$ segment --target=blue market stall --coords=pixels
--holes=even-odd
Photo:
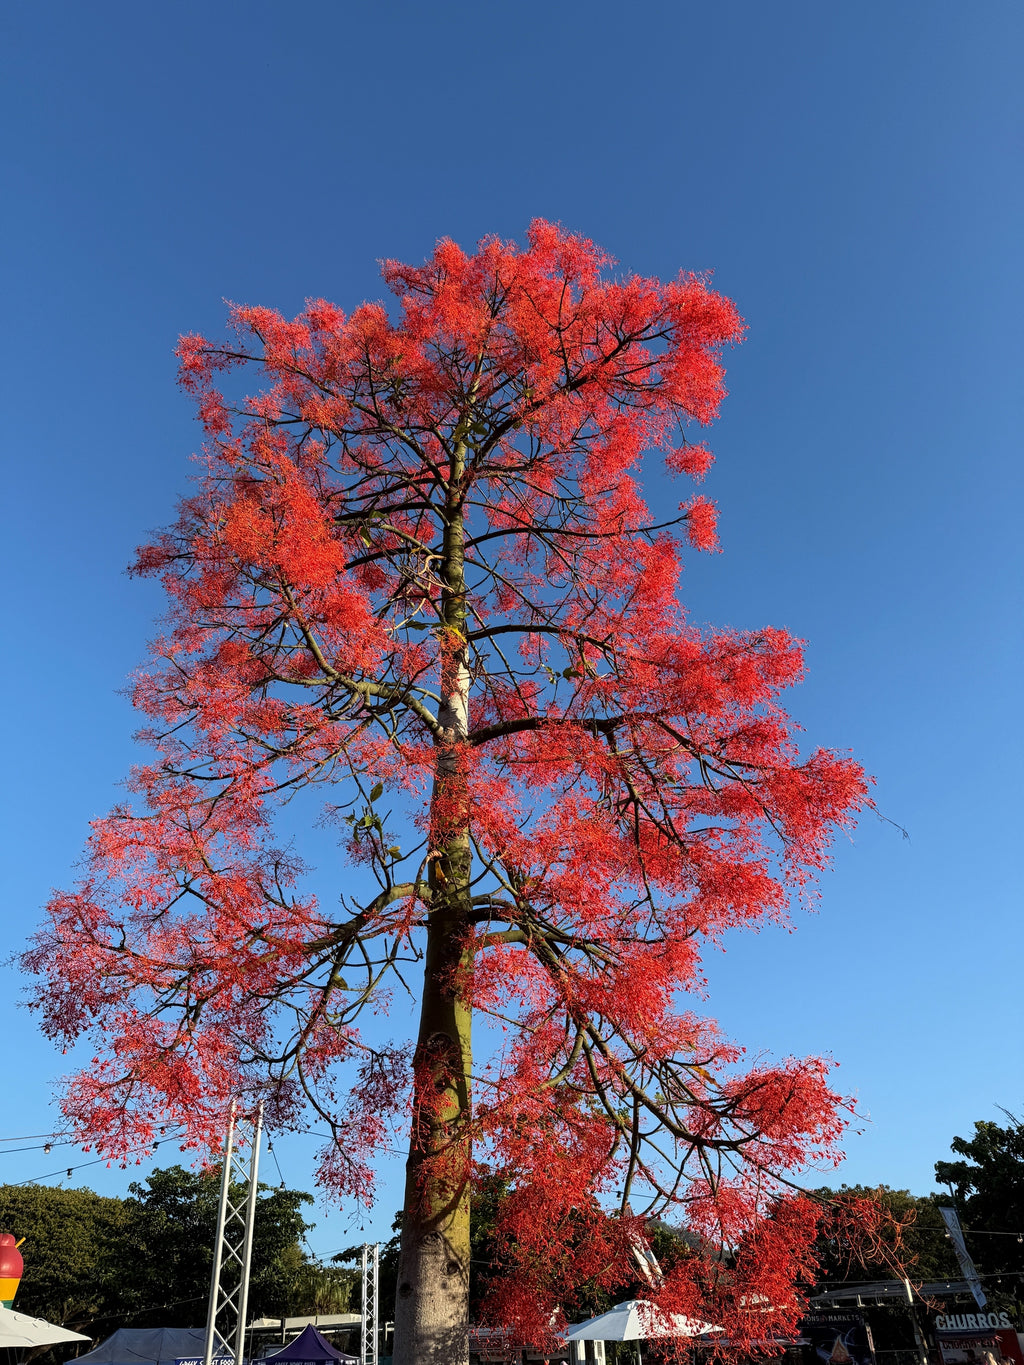
[[[76,1365],[81,1362],[85,1365],[174,1365],[177,1361],[190,1358],[202,1360],[205,1348],[205,1328],[168,1328],[136,1329],[124,1328],[116,1331],[93,1350],[77,1358]]]

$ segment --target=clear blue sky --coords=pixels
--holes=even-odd
[[[219,331],[225,298],[295,310],[312,294],[348,305],[380,294],[376,258],[422,259],[438,236],[517,235],[538,214],[595,237],[630,271],[711,270],[750,322],[749,342],[734,355],[708,492],[721,503],[724,554],[690,562],[684,592],[696,618],[744,627],[776,622],[809,639],[810,678],[791,700],[812,741],[852,748],[875,776],[884,823],[868,817],[824,881],[820,913],[782,931],[738,939],[711,962],[709,1010],[754,1050],[834,1053],[868,1120],[850,1139],[842,1178],[926,1189],[953,1135],[1022,1102],[1020,521],[1021,213],[1019,79],[1024,11],[1010,0],[898,0],[611,4],[609,0],[496,0],[111,3],[6,5],[2,23],[4,385],[7,771],[2,825],[7,947],[20,946],[51,886],[69,882],[89,818],[107,809],[133,756],[131,712],[117,689],[142,656],[159,595],[122,574],[134,546],[170,516],[198,436],[174,381],[173,345],[180,331]],[[19,981],[8,966],[0,982],[5,1077],[0,1138],[51,1130],[50,1087],[62,1064],[15,1003]],[[33,1152],[0,1156],[0,1179],[22,1179],[84,1159]],[[288,1183],[307,1181],[308,1138],[280,1147]],[[352,1240],[335,1214],[314,1235],[324,1252]],[[114,1193],[127,1178],[99,1165],[74,1176]],[[389,1184],[374,1229],[385,1232],[396,1198]]]

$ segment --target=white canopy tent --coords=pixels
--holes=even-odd
[[[672,1337],[683,1337],[693,1339],[723,1330],[712,1325],[678,1315],[671,1315],[667,1319],[647,1300],[629,1300],[615,1306],[605,1313],[568,1328],[565,1334],[566,1341],[625,1341]]]
[[[89,1337],[37,1318],[0,1306],[0,1348],[36,1347],[74,1341],[89,1341]]]

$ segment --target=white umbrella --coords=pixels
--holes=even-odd
[[[0,1306],[0,1348],[35,1347],[73,1341],[89,1341],[88,1337],[40,1319]]]
[[[659,1314],[654,1305],[644,1300],[630,1300],[617,1305],[605,1313],[569,1328],[564,1335],[567,1341],[597,1340],[610,1341],[644,1340],[651,1338],[678,1337],[695,1338],[710,1332],[721,1332],[721,1328],[679,1315],[670,1315],[666,1322],[665,1315]]]

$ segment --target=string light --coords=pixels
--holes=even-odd
[[[21,1147],[13,1147],[0,1148],[0,1155],[12,1155],[24,1152],[40,1150],[48,1154],[55,1146],[71,1146],[75,1145],[72,1141],[58,1142],[48,1140],[43,1143],[34,1143]],[[8,1142],[16,1139],[6,1139],[2,1141]]]
[[[4,1143],[24,1141],[30,1141],[36,1139],[52,1139],[63,1135],[59,1134],[49,1133],[47,1134],[41,1134],[25,1135],[0,1138],[0,1143]]]
[[[71,1177],[75,1171],[105,1162],[109,1165],[111,1159],[105,1156],[100,1156],[93,1159],[67,1168],[66,1172],[67,1178]],[[61,1175],[59,1171],[53,1171],[42,1175],[13,1183],[11,1188],[19,1188]],[[125,1155],[132,1155],[141,1152],[153,1151],[159,1146],[159,1142],[144,1144],[137,1148],[128,1150]],[[171,1136],[178,1137],[184,1133],[186,1129],[182,1128]],[[69,1142],[57,1145],[74,1145]]]

